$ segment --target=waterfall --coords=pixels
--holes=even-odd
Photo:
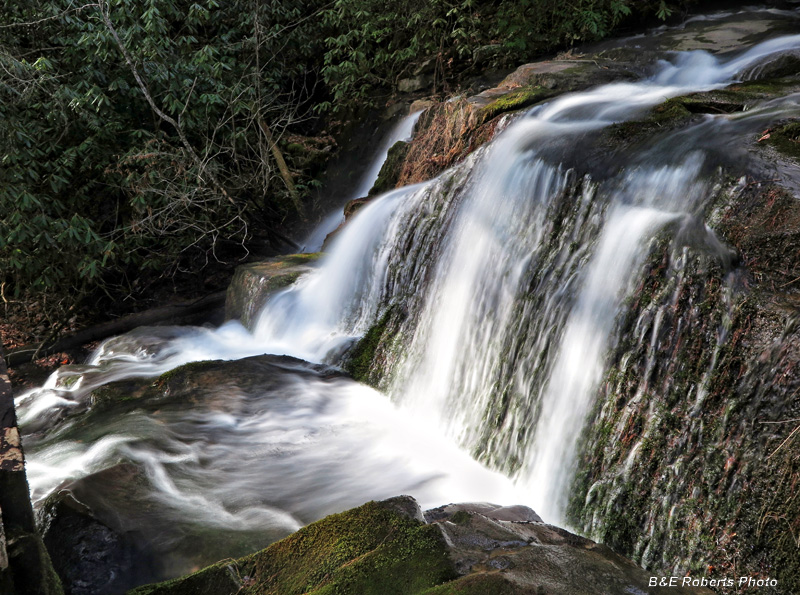
[[[410,141],[415,125],[423,110],[419,110],[411,113],[400,120],[390,131],[382,141],[372,161],[356,186],[345,201],[366,197],[378,178],[382,167],[392,146],[399,141]],[[343,204],[327,215],[310,233],[302,243],[304,253],[312,253],[321,250],[327,236],[339,227],[344,221]]]
[[[512,120],[496,140],[433,180],[375,197],[337,236],[316,269],[268,300],[251,333],[234,321],[217,328],[144,329],[104,342],[85,366],[64,367],[43,386],[17,399],[29,460],[29,479],[38,502],[56,487],[128,459],[145,467],[159,502],[191,521],[236,528],[259,526],[287,529],[368,498],[409,490],[429,505],[459,499],[490,499],[531,505],[549,522],[563,520],[565,492],[575,468],[578,439],[602,377],[616,319],[637,282],[642,263],[661,234],[692,230],[704,249],[726,259],[725,249],[698,217],[712,189],[700,138],[734,120],[709,118],[674,147],[666,142],[601,176],[578,173],[580,165],[562,157],[574,145],[590,145],[607,126],[630,119],[670,97],[721,87],[769,55],[800,47],[800,34],[767,41],[737,57],[722,60],[705,52],[677,53],[643,81],[611,84],[556,99]],[[247,392],[233,385],[214,388],[228,404],[217,408],[126,413],[124,419],[103,418],[87,437],[80,433],[81,415],[91,409],[91,391],[112,381],[154,377],[190,361],[239,359],[264,353],[291,356],[317,364],[339,365],[350,347],[392,306],[400,304],[406,314],[395,330],[398,356],[387,365],[386,397],[342,378],[332,381],[308,378],[284,366],[281,386]],[[464,452],[503,474],[482,467]]]
[[[636,279],[637,266],[648,252],[650,241],[664,224],[689,216],[709,193],[700,173],[703,157],[682,146],[676,153],[657,157],[680,162],[675,166],[655,167],[645,161],[631,164],[630,172],[606,180],[600,189],[588,178],[570,192],[567,173],[545,159],[548,146],[571,138],[577,142],[591,132],[627,118],[670,97],[720,87],[741,71],[772,53],[798,47],[800,35],[767,41],[726,63],[705,52],[680,53],[673,62],[662,62],[654,76],[641,82],[613,84],[556,99],[516,122],[495,142],[476,169],[451,228],[420,315],[414,318],[416,327],[390,391],[396,401],[436,418],[452,437],[482,459],[515,474],[528,493],[528,501],[545,519],[563,522],[564,492],[573,470],[576,444],[603,370],[603,358],[618,309]]]

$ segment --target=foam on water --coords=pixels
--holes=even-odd
[[[217,328],[142,329],[102,343],[87,365],[61,368],[43,387],[19,397],[17,404],[26,442],[31,490],[37,502],[57,487],[124,461],[133,461],[146,471],[165,523],[178,521],[238,530],[289,531],[322,515],[373,499],[410,492],[428,506],[460,500],[488,500],[503,504],[529,503],[550,522],[561,519],[564,494],[575,465],[576,443],[603,371],[614,322],[656,234],[665,229],[704,228],[692,216],[709,192],[700,172],[704,157],[683,147],[662,165],[643,160],[601,182],[578,178],[564,166],[548,161],[543,150],[552,142],[579,139],[614,122],[623,121],[671,96],[719,87],[772,54],[800,47],[800,35],[768,41],[725,61],[700,51],[676,55],[650,78],[637,83],[620,83],[563,96],[514,121],[498,139],[434,181],[390,192],[373,200],[340,232],[316,270],[268,300],[252,333],[234,321]],[[346,379],[329,381],[288,374],[280,390],[242,392],[225,384],[207,388],[224,406],[188,405],[129,412],[92,421],[87,436],[75,437],[91,407],[91,390],[110,382],[137,377],[154,377],[189,361],[232,360],[264,353],[287,354],[312,362],[337,363],[347,348],[396,303],[409,313],[397,337],[403,344],[387,383],[390,398]],[[722,251],[707,228],[703,242],[708,249]],[[475,462],[469,454],[506,472],[504,476]]]

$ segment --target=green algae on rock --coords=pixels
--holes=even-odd
[[[649,587],[650,574],[606,547],[542,522],[532,510],[522,506],[504,507],[483,503],[448,505],[427,511],[423,516],[414,498],[402,496],[381,502],[371,502],[354,509],[322,519],[255,554],[234,560],[225,560],[189,576],[132,590],[129,595],[375,595],[519,595],[539,593],[558,593],[562,595],[584,595],[588,593],[672,593],[676,595],[709,594],[708,589]]]
[[[190,576],[132,590],[129,595],[232,595],[236,593],[256,595],[332,595],[336,594],[397,595],[424,593],[426,589],[457,577],[447,553],[445,542],[437,527],[425,524],[398,511],[390,502],[370,502],[358,508],[324,518],[257,553],[237,560],[223,561]]]

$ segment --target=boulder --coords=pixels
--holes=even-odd
[[[424,518],[415,500],[407,495],[369,504],[325,518],[248,557],[220,562],[192,575],[164,583],[139,587],[128,595],[232,595],[239,593],[341,593],[365,595],[491,595],[548,594],[552,595],[619,594],[643,595],[667,593],[675,595],[712,594],[707,588],[649,587],[651,574],[604,546],[542,522],[533,510],[523,506],[505,507],[487,503],[452,504],[424,512]]]
[[[101,593],[111,595],[124,592],[141,581],[142,576],[154,576],[145,570],[152,564],[136,545],[130,534],[113,529],[95,517],[89,509],[77,500],[71,492],[64,490],[50,496],[39,512],[43,539],[67,595],[90,595]]]
[[[412,93],[427,88],[432,84],[433,80],[432,76],[428,74],[420,74],[420,75],[398,80],[397,87],[398,91],[402,93]]]
[[[502,55],[503,51],[503,48],[501,44],[491,44],[489,45],[479,46],[473,50],[472,57],[474,65],[484,65],[492,62]]]
[[[17,420],[13,394],[2,349],[0,344],[0,594],[5,595],[63,595],[63,590],[40,536],[35,532],[34,517],[25,469],[25,462]]]
[[[270,259],[262,262],[250,263],[237,267],[228,289],[225,304],[225,319],[239,319],[245,327],[251,328],[255,323],[256,316],[271,295],[291,285],[302,275],[310,271],[312,263],[318,259],[320,254],[300,254],[288,255]]]

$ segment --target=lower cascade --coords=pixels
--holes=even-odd
[[[684,97],[731,97],[730,85],[762,77],[776,58],[800,53],[800,34],[774,37],[732,55],[716,56],[704,51],[671,52],[635,81],[614,82],[558,96],[501,119],[496,137],[433,179],[401,187],[371,200],[334,236],[324,254],[290,286],[273,293],[248,328],[234,319],[218,327],[145,327],[102,343],[85,365],[63,366],[44,385],[17,398],[32,498],[44,516],[64,505],[62,487],[97,516],[148,544],[140,582],[182,574],[224,557],[245,555],[335,511],[408,493],[427,509],[465,501],[530,506],[541,518],[605,543],[649,568],[685,573],[707,565],[735,545],[736,521],[748,517],[743,495],[768,480],[754,469],[772,453],[764,473],[791,451],[759,437],[759,422],[781,424],[796,407],[796,377],[789,382],[797,333],[774,312],[789,311],[796,326],[796,302],[788,275],[783,289],[757,289],[764,260],[746,259],[756,225],[779,226],[798,214],[796,196],[773,195],[771,203],[755,204],[749,166],[739,168],[744,140],[800,113],[798,84],[778,97],[759,96],[754,84],[745,110],[727,111],[720,100],[692,103]],[[766,254],[788,254],[779,269],[797,274],[795,255],[783,251],[797,232],[769,234]],[[653,123],[652,114],[684,109],[684,124]],[[635,126],[652,131],[621,150]],[[760,501],[761,529],[769,529],[770,509]],[[784,494],[791,479],[780,475],[776,493]],[[693,528],[705,518],[714,533]],[[397,136],[406,139],[417,113]],[[796,518],[781,520],[798,531]]]

